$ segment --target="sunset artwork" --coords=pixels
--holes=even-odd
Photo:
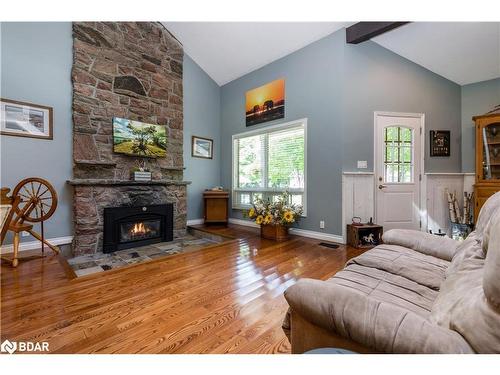
[[[284,79],[279,79],[259,87],[246,92],[246,126],[250,126],[269,121],[284,118],[285,104],[285,83]]]

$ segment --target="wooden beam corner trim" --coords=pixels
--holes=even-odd
[[[392,30],[410,22],[359,22],[351,26],[346,29],[346,42],[349,44],[358,44],[382,34]]]

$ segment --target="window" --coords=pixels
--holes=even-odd
[[[248,132],[233,136],[233,208],[248,208],[257,198],[274,200],[285,191],[289,191],[291,195],[291,203],[303,205],[305,210],[306,164],[306,119],[298,121]]]
[[[384,170],[385,182],[392,183],[409,183],[413,182],[413,129],[402,127],[386,127],[384,134],[384,143],[385,147],[384,160]]]

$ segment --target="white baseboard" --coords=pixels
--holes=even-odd
[[[249,220],[248,220],[232,218],[229,218],[229,223],[256,228],[260,228],[261,227],[254,222]]]
[[[187,221],[187,224],[188,226],[193,225],[197,225],[202,224],[204,223],[204,219],[202,218],[198,219],[192,219]]]
[[[64,245],[72,243],[73,239],[73,236],[67,236],[63,237],[51,238],[45,239],[50,243],[57,246],[60,245]],[[19,251],[24,251],[37,249],[41,249],[41,242],[37,240],[33,241],[21,243],[19,247]],[[11,244],[9,245],[3,245],[0,249],[0,254],[13,253],[13,245]]]
[[[311,238],[327,241],[335,242],[339,243],[344,244],[345,242],[342,236],[319,232],[308,230],[296,228],[290,228],[290,233],[296,235]],[[261,227],[255,223],[256,222],[241,219],[229,218],[229,223],[256,228]]]
[[[345,242],[342,236],[314,231],[301,229],[299,228],[290,228],[290,233],[296,235],[311,238],[338,243],[345,244]]]

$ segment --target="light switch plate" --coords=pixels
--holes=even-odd
[[[360,169],[366,169],[368,167],[367,162],[367,161],[358,160],[357,163],[357,168]]]

